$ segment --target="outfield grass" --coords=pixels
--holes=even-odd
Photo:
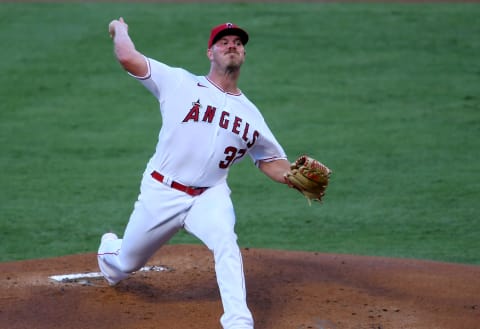
[[[292,160],[303,152],[322,160],[335,171],[324,204],[310,206],[299,193],[269,181],[247,160],[233,168],[229,179],[238,219],[237,229],[241,247],[269,248],[417,258],[476,264],[480,264],[480,166],[479,159],[480,139],[480,5],[470,4],[246,4],[203,5],[199,4],[1,4],[0,9],[0,86],[1,100],[0,123],[0,262],[96,251],[100,235],[107,230],[123,231],[137,194],[141,173],[155,146],[160,120],[155,99],[139,83],[128,77],[114,60],[106,27],[111,19],[124,15],[138,48],[147,55],[203,75],[210,68],[204,53],[210,27],[224,21],[233,21],[247,28],[251,35],[246,63],[241,79],[242,90],[257,104]],[[184,233],[173,238],[172,243],[199,243]]]

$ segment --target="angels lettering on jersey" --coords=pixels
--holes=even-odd
[[[242,140],[246,143],[247,149],[238,149],[233,146],[226,147],[224,152],[226,156],[224,160],[219,162],[219,167],[223,169],[228,168],[234,161],[239,159],[245,155],[248,149],[254,146],[260,134],[257,130],[250,131],[250,124],[237,116],[232,116],[227,110],[218,111],[216,107],[209,105],[204,108],[198,100],[192,103],[192,107],[181,122],[186,123],[195,122],[193,123],[201,122],[213,124],[218,124],[219,127],[241,137]]]

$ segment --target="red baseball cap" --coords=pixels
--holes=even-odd
[[[211,48],[214,43],[224,36],[229,35],[234,35],[239,36],[243,45],[247,44],[249,37],[247,32],[236,25],[232,23],[224,23],[213,28],[212,28],[210,36],[208,43],[208,48]]]

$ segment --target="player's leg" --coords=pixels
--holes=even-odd
[[[149,258],[181,228],[187,211],[192,201],[191,197],[156,182],[144,182],[151,178],[147,177],[142,184],[142,191],[131,215],[124,234],[123,239],[115,239],[107,234],[100,245],[98,253],[98,263],[101,271],[109,283],[113,285],[126,278],[131,273],[145,265]]]
[[[185,229],[200,239],[213,252],[215,263],[215,270],[224,310],[221,322],[225,329],[253,329],[253,319],[246,302],[246,291],[241,252],[237,243],[237,237],[234,231],[235,218],[229,187],[225,184],[220,186],[212,187],[197,198],[185,220]]]

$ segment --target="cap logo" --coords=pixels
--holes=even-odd
[[[233,24],[231,23],[226,23],[226,27],[229,28],[233,28]]]

